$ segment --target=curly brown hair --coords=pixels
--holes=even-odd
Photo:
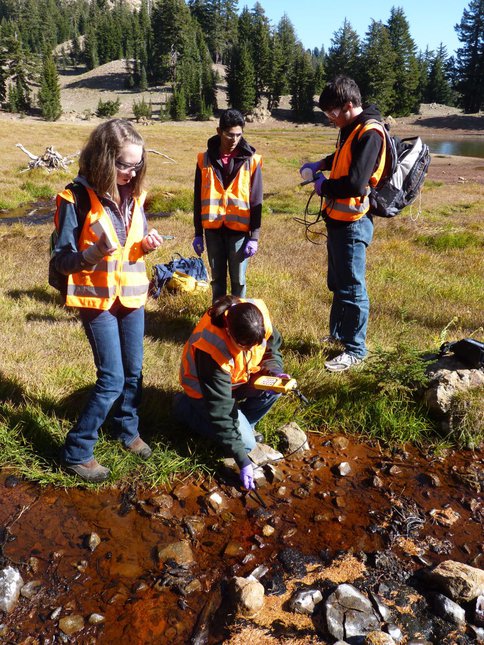
[[[115,200],[119,200],[119,194],[117,184],[117,170],[115,164],[124,145],[131,143],[142,146],[144,163],[130,183],[135,197],[139,197],[143,188],[143,183],[147,168],[144,140],[131,123],[124,119],[114,118],[98,125],[92,132],[80,155],[79,166],[79,172],[89,183],[96,192],[101,195],[108,194]]]

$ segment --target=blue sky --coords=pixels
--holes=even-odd
[[[427,46],[434,51],[442,42],[447,48],[447,55],[453,55],[458,47],[462,46],[454,29],[455,24],[460,23],[464,9],[468,8],[470,1],[456,0],[407,0],[403,1],[377,0],[259,0],[272,24],[276,25],[285,12],[295,28],[298,38],[306,48],[324,47],[327,52],[335,32],[340,29],[346,17],[359,36],[363,39],[372,20],[387,22],[392,7],[402,7],[410,27],[410,33],[418,49],[425,50]],[[239,0],[239,12],[245,5],[252,9],[256,0],[246,2]]]

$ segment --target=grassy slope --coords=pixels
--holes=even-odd
[[[356,432],[386,440],[428,440],[433,426],[415,401],[414,390],[421,378],[421,367],[415,359],[416,352],[437,349],[449,328],[449,338],[468,336],[482,325],[484,282],[482,271],[483,236],[479,206],[480,186],[467,182],[451,198],[445,185],[428,181],[422,196],[422,213],[416,218],[417,207],[391,222],[378,219],[368,261],[368,283],[372,306],[368,340],[375,356],[360,370],[342,375],[330,375],[323,370],[325,355],[317,340],[326,333],[330,298],[325,286],[325,248],[305,241],[303,227],[292,220],[302,214],[309,190],[298,186],[300,162],[327,154],[334,144],[335,131],[312,126],[271,128],[247,126],[247,138],[263,155],[266,200],[260,251],[250,263],[248,276],[249,294],[264,298],[285,340],[286,367],[314,403],[305,409],[290,397],[281,402],[261,424],[270,440],[278,424],[294,418],[310,430]],[[28,226],[0,227],[0,336],[3,352],[0,380],[0,464],[13,464],[31,479],[71,486],[75,481],[61,473],[54,459],[95,377],[90,350],[75,313],[62,307],[56,294],[46,283],[48,239],[52,225]],[[123,451],[105,434],[95,450],[99,459],[113,470],[115,480],[136,477],[153,485],[171,476],[172,472],[189,473],[211,462],[197,444],[184,438],[170,416],[171,397],[178,388],[177,375],[182,344],[209,302],[209,295],[165,295],[161,301],[148,303],[142,434],[156,444],[154,459],[144,465]],[[160,231],[177,236],[148,258],[150,263],[169,261],[173,252],[192,255],[191,188],[196,154],[214,130],[214,123],[168,123],[142,128],[148,147],[167,153],[178,162],[165,165],[162,157],[150,154],[149,181],[151,213],[177,209],[172,217],[152,219]],[[19,173],[28,160],[14,145],[19,141],[38,155],[50,144],[64,155],[79,149],[93,126],[18,122],[13,129],[7,121],[0,121],[0,135],[4,144],[0,206],[9,207],[57,192],[75,173],[75,164],[72,173]]]

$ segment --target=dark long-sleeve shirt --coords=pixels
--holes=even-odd
[[[247,143],[245,139],[241,138],[234,155],[226,166],[220,161],[220,135],[215,135],[208,140],[207,145],[209,160],[225,189],[227,188],[236,176],[244,162],[255,153],[255,149]],[[256,169],[251,179],[250,194],[250,224],[249,239],[258,241],[260,232],[262,212],[263,195],[262,172],[260,165]],[[201,171],[197,164],[195,173],[194,188],[194,220],[195,236],[203,236],[203,230],[201,212]]]
[[[374,130],[368,130],[358,139],[352,141],[352,159],[349,170],[348,175],[335,179],[329,179],[323,183],[321,191],[323,195],[332,198],[344,198],[362,196],[366,193],[370,178],[379,160],[382,149],[382,136]],[[381,114],[374,105],[370,105],[350,124],[341,129],[339,136],[339,146],[343,145],[355,127],[371,119],[381,121]],[[335,153],[323,159],[322,170],[330,170],[335,157]]]
[[[225,453],[232,456],[236,461],[240,468],[250,463],[239,432],[238,411],[237,401],[232,397],[232,387],[231,376],[221,368],[209,354],[197,348],[195,352],[195,360],[199,382],[208,414],[218,439]],[[268,339],[265,353],[260,364],[261,371],[256,374],[277,374],[283,372],[282,356],[280,350],[282,339],[277,329],[273,328],[273,333]]]

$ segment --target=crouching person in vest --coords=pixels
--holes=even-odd
[[[216,135],[208,139],[208,150],[198,155],[194,186],[194,221],[195,235],[192,246],[199,257],[205,249],[204,233],[212,279],[211,285],[213,301],[227,293],[227,267],[230,276],[231,294],[240,297],[246,297],[246,271],[249,258],[257,252],[261,219],[263,196],[261,158],[243,137],[244,119],[239,110],[229,109],[222,113]]]
[[[62,455],[65,467],[85,480],[99,482],[108,478],[110,471],[95,460],[93,452],[100,428],[113,407],[113,425],[119,439],[127,449],[145,459],[151,455],[151,449],[138,435],[138,408],[141,396],[144,325],[144,309],[149,283],[143,256],[160,245],[162,238],[154,229],[149,234],[143,208],[144,196],[142,185],[146,170],[146,160],[143,140],[130,123],[121,119],[113,119],[98,126],[92,133],[80,156],[79,174],[74,183],[75,189],[67,189],[58,195],[56,217],[58,236],[54,251],[55,269],[68,276],[66,305],[78,308],[82,323],[93,352],[97,375],[97,381],[79,418],[67,436]],[[83,212],[77,197],[84,188],[87,193],[87,212]]]
[[[283,372],[282,360],[280,350],[281,338],[278,332],[272,325],[267,308],[262,300],[244,300],[229,295],[216,300],[198,323],[184,347],[180,371],[180,382],[185,392],[175,395],[174,412],[177,419],[196,433],[211,438],[221,446],[227,456],[233,457],[239,466],[242,484],[248,489],[254,488],[252,466],[248,453],[255,447],[256,439],[254,433],[255,425],[269,410],[280,395],[269,391],[259,390],[253,386],[253,378],[262,374],[279,375]]]

